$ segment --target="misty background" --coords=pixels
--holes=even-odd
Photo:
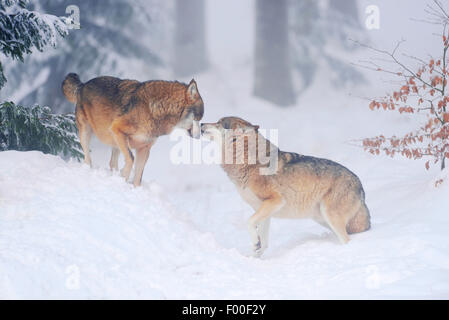
[[[333,233],[310,220],[273,219],[270,228],[270,245],[262,260],[250,258],[251,248],[246,223],[254,211],[240,196],[232,182],[219,165],[204,161],[210,141],[190,138],[179,129],[157,139],[144,170],[142,187],[134,188],[108,166],[112,149],[94,138],[91,142],[93,168],[81,163],[37,152],[4,151],[0,157],[0,298],[48,298],[253,299],[344,298],[359,299],[447,299],[449,295],[449,266],[448,215],[449,171],[436,164],[426,171],[424,159],[411,160],[401,156],[374,155],[364,150],[361,139],[382,135],[388,137],[406,135],[428,122],[427,113],[402,114],[393,111],[369,110],[370,101],[399,89],[403,79],[357,66],[373,58],[381,66],[397,68],[372,50],[358,46],[353,40],[390,52],[403,39],[397,57],[415,71],[418,63],[403,53],[429,60],[429,54],[438,60],[442,54],[441,26],[417,21],[427,18],[426,8],[433,0],[64,0],[29,1],[37,11],[63,17],[67,6],[75,4],[79,6],[81,30],[74,29],[53,48],[26,56],[24,64],[0,56],[7,82],[0,92],[0,101],[11,100],[24,106],[47,105],[55,112],[74,112],[75,106],[66,101],[61,91],[61,83],[68,72],[76,72],[83,82],[102,75],[145,81],[155,79],[189,81],[194,77],[205,105],[204,122],[214,122],[224,116],[237,116],[261,127],[259,131],[282,150],[333,160],[354,172],[362,182],[372,219],[372,231],[352,235],[349,245],[341,246]],[[372,31],[366,27],[368,6],[378,6],[380,28]],[[72,266],[80,268],[79,290],[68,290],[65,286]],[[190,160],[176,162],[179,146],[186,147]],[[121,154],[118,167],[125,165]]]
[[[80,30],[73,29],[65,39],[60,39],[56,48],[26,56],[25,63],[2,61],[8,81],[6,87],[0,91],[1,100],[12,100],[25,105],[47,105],[57,112],[72,112],[74,108],[62,95],[59,85],[68,72],[78,72],[83,82],[101,74],[141,80],[159,79],[188,81],[207,72],[212,73],[225,83],[234,83],[233,70],[250,74],[249,94],[282,107],[299,107],[302,96],[314,82],[321,82],[323,90],[336,90],[354,95],[374,81],[382,77],[351,64],[370,58],[374,54],[357,46],[351,39],[389,50],[401,39],[407,40],[401,47],[406,52],[425,57],[439,48],[439,38],[431,35],[439,30],[431,25],[413,20],[425,18],[427,1],[419,0],[374,1],[360,0],[322,0],[318,1],[306,0],[213,1],[201,0],[138,1],[110,0],[92,1],[55,0],[51,1],[32,1],[31,5],[38,11],[63,16],[68,5],[75,4],[80,8]],[[369,15],[365,12],[368,5],[377,5],[380,13],[380,30],[368,30],[364,24]],[[206,100],[206,113],[208,105],[215,102]],[[239,103],[237,96],[233,103]]]

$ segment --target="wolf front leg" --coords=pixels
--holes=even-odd
[[[134,176],[133,183],[135,187],[140,186],[145,165],[148,159],[152,145],[155,144],[153,140],[151,143],[143,147],[138,149],[136,153],[135,170]]]
[[[120,150],[123,154],[125,159],[125,165],[121,171],[121,175],[125,178],[126,182],[129,178],[129,176],[133,166],[134,160],[133,154],[129,148],[128,138],[128,134],[126,132],[126,126],[119,120],[115,120],[112,124],[110,129],[117,145]]]
[[[268,225],[270,217],[284,206],[285,200],[278,194],[276,194],[263,201],[260,207],[253,215],[248,222],[248,229],[252,240],[254,253],[256,257],[260,257],[267,246],[268,236],[268,231],[269,225]]]
[[[110,170],[112,171],[114,170],[118,170],[118,160],[120,152],[121,151],[117,148],[113,147],[112,148],[110,163]]]
[[[267,218],[260,224],[260,229],[259,233],[261,236],[261,249],[264,251],[268,248],[269,232],[270,223],[271,217]]]

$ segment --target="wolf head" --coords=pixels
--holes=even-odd
[[[247,121],[237,117],[222,117],[218,122],[214,123],[205,123],[201,124],[201,133],[203,137],[213,140],[218,139],[223,139],[226,133],[231,133],[235,137],[242,135],[246,135],[258,132],[259,126],[257,125],[253,125]]]
[[[199,139],[200,135],[200,131],[199,122],[202,118],[204,113],[204,104],[198,90],[197,85],[194,79],[192,79],[189,84],[186,88],[185,95],[185,105],[186,105],[184,109],[177,127],[185,129],[190,136],[194,138]]]
[[[242,142],[252,136],[254,137],[257,135],[259,127],[258,125],[254,125],[247,121],[237,117],[225,117],[214,123],[205,123],[201,124],[201,133],[204,138],[215,141],[217,143],[223,148],[229,147],[237,141]]]
[[[256,164],[257,160],[257,155],[258,131],[259,127],[258,125],[254,125],[240,118],[234,117],[225,117],[214,123],[203,123],[201,126],[201,133],[204,138],[214,141],[222,153],[222,164],[226,165],[229,164]]]

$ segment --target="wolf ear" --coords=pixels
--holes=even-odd
[[[189,84],[187,89],[187,93],[191,99],[195,99],[198,98],[198,92],[197,85],[194,79],[192,79]]]

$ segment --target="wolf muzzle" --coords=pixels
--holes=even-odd
[[[196,139],[200,139],[201,133],[199,121],[193,120],[193,123],[191,128],[187,130],[188,134],[193,138]]]

